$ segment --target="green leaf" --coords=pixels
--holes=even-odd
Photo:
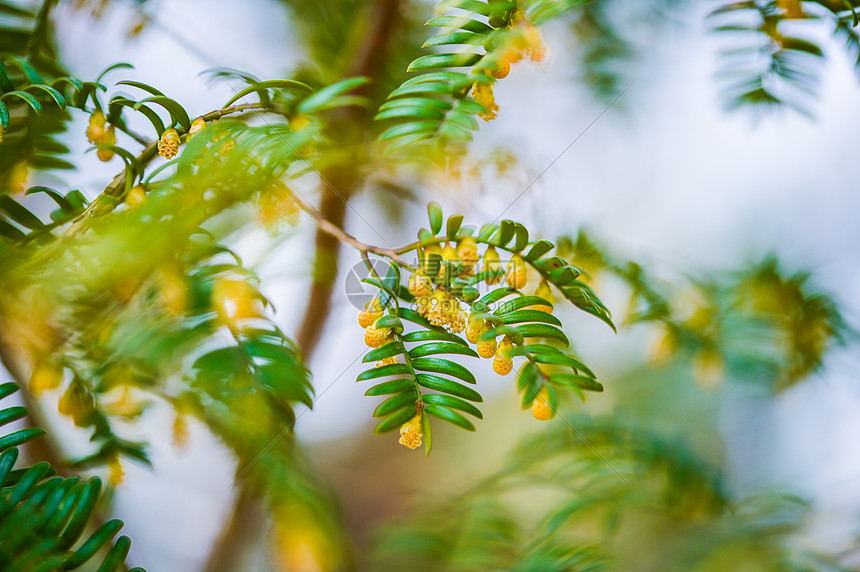
[[[162,96],[155,96],[143,100],[135,105],[135,109],[139,109],[144,103],[155,103],[165,108],[170,114],[174,122],[178,123],[187,131],[190,127],[190,119],[186,111],[179,103],[172,99]]]
[[[564,373],[558,373],[550,375],[550,379],[555,382],[580,388],[584,390],[598,392],[604,392],[604,386],[596,380],[589,377],[580,375]]]
[[[537,381],[539,370],[530,360],[517,372],[516,382],[518,391],[523,391],[530,387],[534,386]]]
[[[445,393],[475,402],[483,402],[482,396],[476,391],[468,387],[449,379],[430,374],[417,374],[416,379],[419,385],[428,389]]]
[[[40,219],[34,215],[27,209],[8,195],[0,195],[0,212],[4,213],[14,221],[29,229],[34,230],[41,229],[44,225]]]
[[[375,409],[373,413],[373,417],[384,417],[412,404],[417,403],[419,396],[413,387],[405,392],[393,396],[380,403]]]
[[[7,435],[0,437],[0,452],[4,451],[13,447],[16,447],[41,436],[45,434],[45,430],[38,428],[26,428],[11,433]]]
[[[439,124],[435,121],[413,121],[395,125],[382,132],[378,138],[379,142],[407,135],[420,134],[425,134],[429,137]],[[421,140],[419,138],[415,140]]]
[[[470,83],[470,77],[461,72],[443,71],[439,71],[419,75],[405,81],[401,84],[401,88],[429,82],[447,82],[450,86],[453,84],[466,84]]]
[[[12,57],[11,61],[17,65],[21,70],[24,76],[30,84],[39,84],[43,83],[42,77],[31,63],[25,59]]]
[[[498,246],[505,246],[513,239],[515,232],[515,227],[513,221],[505,219],[500,222],[498,237],[495,243]]]
[[[13,91],[14,87],[9,78],[2,61],[0,61],[0,91],[5,92],[3,93]]]
[[[505,286],[502,286],[490,292],[481,298],[478,302],[488,305],[490,305],[500,300],[505,297],[510,295],[516,293],[516,290],[509,288]],[[496,313],[499,314],[498,310]]]
[[[553,249],[555,245],[551,242],[546,240],[540,240],[534,244],[525,256],[525,258],[533,262],[536,261]]]
[[[109,66],[106,68],[97,76],[96,83],[100,82],[103,78],[106,75],[110,72],[117,69],[134,69],[134,66],[132,64],[124,62],[120,62]]]
[[[433,416],[453,424],[468,431],[476,431],[473,423],[458,413],[442,406],[430,404],[425,406],[424,411]]]
[[[536,362],[558,365],[565,365],[586,373],[593,378],[597,376],[583,363],[579,360],[555,347],[544,344],[531,344],[526,348],[516,348],[512,351],[512,355],[523,355],[532,354]]]
[[[439,354],[454,354],[465,355],[473,357],[479,357],[477,353],[467,346],[464,346],[458,343],[446,342],[431,342],[416,347],[409,351],[410,358],[417,358]]]
[[[449,53],[447,54],[434,54],[421,56],[408,65],[407,71],[412,72],[438,68],[461,67],[469,67],[474,65],[483,57],[479,54],[471,53]]]
[[[409,308],[401,307],[396,311],[401,318],[422,326],[432,331],[445,332],[442,329],[432,325],[416,311]]]
[[[505,270],[500,268],[499,269],[490,271],[485,271],[478,273],[468,279],[468,284],[477,284],[491,278],[498,277],[503,277],[505,274]]]
[[[423,440],[425,448],[425,456],[429,456],[432,449],[432,429],[429,417],[426,413],[422,412],[421,420],[421,424],[423,436]]]
[[[408,135],[402,136],[396,141],[390,144],[386,149],[385,153],[391,153],[398,149],[402,148],[417,142],[426,140],[432,137],[434,133],[431,131],[429,132],[415,133]]]
[[[256,92],[259,94],[261,103],[265,106],[268,106],[269,99],[267,90],[272,88],[281,89],[285,89],[298,92],[307,92],[309,93],[313,91],[311,87],[304,83],[287,79],[277,79],[273,80],[268,80],[253,84],[239,92],[224,104],[221,109],[227,108],[240,99],[249,94]]]
[[[152,95],[162,97],[166,97],[164,93],[157,89],[147,84],[140,82],[129,80],[124,80],[116,83],[116,85],[126,85],[140,89],[149,93]]]
[[[417,370],[449,375],[472,384],[476,383],[474,375],[465,367],[452,361],[440,358],[419,358],[412,361],[412,366]]]
[[[131,540],[126,536],[121,536],[116,541],[97,572],[113,572],[118,569],[123,565],[130,549]]]
[[[407,342],[442,341],[451,342],[464,346],[468,346],[468,343],[457,335],[449,333],[443,330],[418,330],[420,331],[411,332],[402,336],[402,341]]]
[[[451,102],[424,97],[402,97],[404,98],[390,99],[378,107],[380,111],[402,107],[425,107],[443,111],[449,110],[452,106]]]
[[[564,267],[568,265],[568,263],[565,259],[558,256],[554,256],[549,258],[538,261],[535,265],[542,271],[548,273],[559,269]]]
[[[114,537],[123,526],[123,522],[117,519],[109,521],[103,525],[76,551],[65,560],[64,565],[65,570],[72,569],[80,566],[95,555],[98,551]]]
[[[580,275],[579,271],[569,266],[567,266],[553,271],[548,274],[549,281],[558,285],[568,285]]]
[[[389,314],[378,319],[375,324],[376,329],[390,328],[397,334],[403,332],[404,328],[403,323],[397,315]]]
[[[529,306],[544,306],[553,307],[553,304],[544,298],[537,296],[517,296],[506,301],[498,307],[494,313],[497,315],[502,316]]]
[[[442,228],[443,218],[443,212],[440,205],[434,201],[428,202],[428,213],[431,230],[434,236],[438,234]]]
[[[498,307],[494,313],[501,316],[515,311],[528,306],[544,306],[553,307],[553,304],[544,298],[536,296],[517,296],[506,301]]]
[[[465,31],[459,31],[455,32],[439,34],[431,37],[421,47],[430,47],[444,45],[482,45],[486,36],[473,32]]]
[[[381,383],[369,389],[365,392],[365,396],[375,396],[400,393],[414,388],[414,381],[409,378],[400,378]]]
[[[485,224],[480,228],[478,236],[480,240],[486,241],[495,233],[498,228],[498,226],[492,223],[487,223],[489,224]]]
[[[10,113],[6,104],[0,101],[0,128],[4,131],[8,130],[10,122]]]
[[[37,99],[32,95],[23,91],[11,91],[0,96],[0,100],[6,100],[12,96],[20,98],[30,106],[38,116],[41,116],[43,110],[41,105]]]
[[[366,363],[369,362],[379,361],[386,358],[405,353],[406,349],[402,343],[398,341],[392,341],[378,348],[372,350],[365,355],[362,361]]]
[[[496,338],[503,335],[508,336],[514,344],[519,345],[523,343],[524,339],[517,329],[507,326],[500,326],[502,327],[497,327],[490,330],[481,335],[479,339],[485,341]]]
[[[298,105],[297,110],[301,113],[311,113],[321,109],[335,97],[367,83],[371,81],[368,77],[355,77],[343,80],[327,86],[305,99]]]
[[[398,97],[429,93],[440,95],[449,95],[452,90],[451,82],[446,81],[428,81],[410,85],[404,85],[394,90],[388,97],[390,99]]]
[[[440,16],[427,21],[427,25],[431,25],[439,27],[446,27],[465,30],[479,34],[488,34],[494,31],[492,27],[480,21],[465,17],[453,16]]]
[[[448,239],[452,241],[455,240],[464,220],[464,215],[460,214],[454,214],[449,217],[447,222],[447,226],[446,230]]]
[[[522,252],[525,248],[529,241],[529,235],[528,231],[525,226],[520,223],[514,223],[514,228],[516,239],[513,250],[517,252]]]
[[[44,193],[54,200],[61,209],[66,212],[71,212],[77,210],[66,198],[66,197],[57,191],[43,186],[36,186],[28,189],[25,194],[29,195],[37,193]]]
[[[551,314],[538,310],[530,310],[526,309],[507,313],[502,316],[503,324],[514,324],[526,322],[538,322],[552,324],[558,326],[562,325],[561,321]]]
[[[0,218],[0,236],[4,237],[14,242],[20,242],[26,238],[26,234],[21,231],[17,228]]]
[[[417,406],[407,406],[378,424],[374,430],[374,434],[383,434],[398,429],[400,426],[409,421],[417,414]]]
[[[518,333],[525,338],[538,338],[553,339],[562,343],[566,346],[569,346],[569,340],[561,329],[547,324],[531,323],[520,325],[515,328]]]
[[[3,409],[0,409],[0,426],[1,426],[19,419],[25,417],[28,413],[26,408],[21,406],[14,406]]]
[[[441,121],[446,116],[443,112],[431,107],[423,106],[406,106],[387,109],[379,112],[373,119],[378,120],[404,118],[409,118],[416,117],[430,120],[431,119]]]
[[[26,90],[31,90],[35,89],[43,91],[49,95],[50,95],[60,109],[66,109],[66,100],[60,92],[53,88],[46,85],[40,84],[34,84],[36,85],[31,85],[24,88]]]
[[[483,419],[482,412],[472,404],[454,396],[439,394],[428,394],[421,397],[424,403],[429,404],[439,405],[458,410],[463,411],[472,415],[479,419]]]
[[[439,7],[445,7],[458,8],[485,16],[489,16],[491,13],[491,7],[487,2],[483,2],[476,0],[442,0],[436,5]]]
[[[391,364],[368,370],[362,373],[357,377],[357,381],[362,381],[384,377],[407,374],[411,375],[411,370],[406,364],[400,363]]]

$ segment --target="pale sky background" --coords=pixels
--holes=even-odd
[[[635,81],[618,105],[597,121],[561,158],[559,154],[604,110],[581,87],[571,86],[577,49],[557,27],[549,28],[550,60],[544,67],[518,66],[496,89],[500,118],[482,126],[475,143],[478,149],[500,142],[519,153],[534,173],[556,163],[504,215],[527,223],[533,234],[554,237],[587,226],[631,258],[655,265],[655,273],[671,277],[682,271],[733,268],[773,250],[791,270],[811,265],[817,282],[835,294],[852,320],[860,310],[860,228],[855,221],[858,212],[856,135],[860,111],[860,92],[854,71],[840,49],[832,45],[814,122],[792,114],[752,120],[749,113],[724,113],[714,77],[720,40],[706,33],[702,7],[683,15],[684,24],[664,29],[629,78]],[[198,73],[215,65],[238,68],[265,79],[287,77],[298,50],[283,31],[289,14],[277,2],[208,0],[150,2],[157,21],[134,40],[124,36],[134,19],[130,4],[116,3],[99,22],[65,8],[57,11],[61,50],[73,75],[88,79],[116,60],[134,63],[136,71],[114,73],[107,80],[132,79],[148,82],[184,104],[193,116],[221,106],[235,92],[222,83],[208,86]],[[766,482],[786,483],[817,500],[821,539],[834,545],[847,541],[860,507],[860,463],[855,448],[860,435],[858,359],[853,350],[836,355],[827,370],[768,402],[737,391],[726,391],[722,427],[730,447],[731,483],[739,490],[753,489]],[[155,471],[128,464],[126,481],[116,495],[116,513],[127,522],[124,532],[133,538],[131,561],[152,570],[196,570],[202,564],[231,499],[232,466],[225,450],[200,427],[195,425],[190,448],[177,452],[170,444],[170,413],[156,408],[140,432],[150,440]],[[327,332],[311,364],[318,395],[314,410],[300,416],[296,432],[307,443],[335,441],[357,431],[371,432],[373,400],[361,397],[366,388],[354,382],[364,348],[354,312],[338,287]],[[260,267],[264,289],[281,311],[280,320],[290,332],[301,315],[306,284],[310,224],[305,224],[301,235],[286,243]],[[634,336],[615,336],[596,321],[577,317],[573,328],[580,352],[602,372],[619,373],[613,354],[642,342]],[[525,187],[498,183],[491,197],[450,193],[437,198],[448,212],[463,211],[473,224],[495,219]],[[349,216],[347,230],[370,243],[379,241],[370,223],[395,245],[413,239],[414,231],[394,231],[366,195],[351,202],[362,217]],[[93,197],[113,174],[115,165],[103,165],[90,153],[77,173],[63,178]],[[264,235],[252,234],[239,243],[252,262]],[[423,205],[408,206],[408,229],[425,225]],[[510,392],[509,386],[488,378],[480,381],[482,393]],[[88,147],[82,136],[68,139],[75,155]],[[75,111],[74,133],[83,133],[87,118]],[[355,252],[343,252],[344,269],[359,261]],[[623,299],[604,301],[624,307]]]

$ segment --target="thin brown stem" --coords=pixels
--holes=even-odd
[[[400,257],[397,250],[379,247],[362,242],[346,232],[325,217],[321,212],[311,205],[298,197],[294,195],[294,199],[297,205],[314,219],[319,231],[327,234],[341,242],[349,245],[363,253],[371,253],[386,257],[396,262],[400,265],[414,271],[414,267]]]

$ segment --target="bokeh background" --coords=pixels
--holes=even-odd
[[[850,324],[856,323],[860,277],[856,140],[860,103],[856,69],[834,40],[810,23],[809,32],[830,48],[812,118],[787,110],[727,110],[718,79],[720,51],[731,47],[731,40],[713,32],[706,16],[714,6],[709,2],[609,2],[631,56],[610,64],[618,71],[616,90],[599,98],[585,76],[581,56],[586,47],[562,22],[545,27],[549,56],[540,64],[522,65],[496,87],[499,119],[480,127],[465,167],[411,182],[412,197],[399,197],[382,188],[370,188],[353,198],[345,229],[367,243],[407,244],[425,220],[425,203],[430,199],[478,224],[502,216],[524,221],[535,236],[574,237],[582,228],[619,257],[636,261],[652,276],[680,286],[697,277],[724,277],[773,255],[787,272],[811,270],[810,285],[831,295]],[[663,371],[650,364],[661,334],[650,326],[623,327],[617,336],[596,320],[567,311],[565,323],[579,355],[586,357],[608,389],[575,408],[580,412],[644,418],[688,437],[709,461],[723,468],[728,489],[738,498],[776,486],[810,501],[812,514],[798,541],[852,561],[860,503],[858,351],[850,342],[827,353],[824,366],[778,394],[732,369],[715,389],[696,386],[689,364]],[[295,430],[314,467],[338,495],[349,530],[362,551],[382,522],[459,491],[502,467],[507,454],[523,434],[545,430],[520,407],[511,382],[485,369],[476,373],[486,401],[485,418],[475,434],[439,427],[431,457],[399,447],[394,436],[373,437],[371,413],[376,403],[355,380],[365,348],[345,286],[346,274],[360,261],[356,252],[345,248],[331,313],[310,364],[317,394],[312,411],[300,410]],[[62,3],[55,13],[61,59],[77,77],[92,77],[117,60],[135,64],[126,77],[155,85],[197,114],[219,107],[236,92],[228,82],[209,80],[200,73],[215,66],[237,68],[264,78],[289,77],[305,57],[290,7],[277,1],[152,0],[145,3],[109,1],[95,18],[91,6]],[[199,424],[192,424],[188,447],[171,445],[171,412],[156,404],[128,432],[148,439],[154,469],[128,462],[112,508],[134,540],[130,561],[153,570],[203,570],[233,507],[235,464],[227,450]],[[252,228],[235,237],[234,246],[261,276],[263,292],[274,301],[279,322],[288,334],[295,331],[303,314],[311,266],[312,222],[304,220],[279,237]],[[62,181],[94,198],[114,172],[88,153]],[[269,529],[249,527],[250,540],[243,545],[243,570],[271,570]],[[624,318],[628,292],[617,279],[600,280],[598,291],[618,319]],[[50,416],[66,449],[83,451],[87,442],[66,419]],[[75,156],[84,155],[86,117],[79,113],[64,141]],[[432,15],[432,2],[409,4],[416,21]],[[49,174],[36,181],[49,185],[58,181]],[[42,401],[46,415],[52,410],[50,396]]]

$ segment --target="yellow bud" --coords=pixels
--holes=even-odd
[[[116,145],[117,140],[114,126],[109,126],[102,135],[98,143],[105,145]],[[108,162],[114,157],[115,153],[109,149],[99,148],[97,151],[97,155],[100,160],[104,162]]]
[[[376,362],[375,367],[382,367],[386,365],[390,365],[394,364],[398,362],[398,356],[391,356]]]
[[[495,357],[497,348],[497,342],[495,338],[491,338],[483,341],[478,341],[476,348],[476,350],[480,357],[487,358],[487,359]],[[484,324],[479,334],[479,338],[491,330],[492,326],[489,324]]]
[[[718,350],[710,348],[705,348],[696,352],[693,357],[693,373],[696,384],[703,389],[709,390],[718,387],[723,381],[725,374],[725,363],[723,358]]]
[[[677,350],[679,345],[677,335],[672,330],[668,330],[652,345],[650,356],[652,361],[656,364],[661,365],[667,363],[672,357]]]
[[[179,412],[177,412],[172,429],[172,442],[175,447],[179,448],[183,448],[187,445],[189,437],[188,423],[184,414]]]
[[[500,270],[500,258],[494,247],[489,247],[484,255],[483,264],[483,271],[487,272]],[[491,285],[497,284],[502,281],[502,276],[494,276],[486,279],[486,284]]]
[[[542,388],[532,402],[531,410],[534,417],[539,420],[546,421],[552,418],[555,414],[555,413],[550,406],[549,402],[548,393],[546,388]]]
[[[10,189],[13,194],[22,193],[29,187],[29,167],[26,161],[18,161],[12,168],[9,177]]]
[[[124,471],[117,455],[111,455],[107,461],[107,465],[109,469],[109,483],[114,487],[120,484],[124,478]]]
[[[206,121],[201,118],[196,118],[191,124],[186,138],[186,142],[190,141],[196,134],[203,130],[206,126]]]
[[[467,329],[467,334],[466,336],[468,341],[473,344],[478,344],[481,333],[484,327],[484,319],[473,320],[475,319],[469,321],[469,325]]]
[[[513,364],[511,360],[500,356],[497,351],[497,353],[493,360],[493,370],[499,375],[503,376],[507,375],[511,372],[513,368]]]
[[[168,160],[172,159],[177,155],[180,142],[180,138],[177,131],[171,128],[164,131],[157,144],[158,153],[162,157]]]
[[[402,425],[400,429],[400,436],[399,443],[411,449],[415,449],[421,445],[423,436],[421,429],[421,413],[418,413],[410,420]]]
[[[527,285],[527,270],[524,260],[518,255],[514,255],[508,263],[505,278],[507,285],[511,288],[521,290]]]
[[[391,340],[391,328],[376,328],[374,324],[365,329],[364,340],[367,346],[372,348],[376,348],[380,347]]]
[[[360,312],[358,318],[359,324],[362,328],[366,328],[372,325],[384,314],[379,299],[375,297],[365,305],[365,309]]]
[[[189,294],[185,275],[181,268],[175,264],[169,264],[162,268],[161,295],[164,305],[170,314],[176,316],[183,315],[188,305]]]
[[[257,221],[263,226],[269,229],[275,229],[283,220],[290,224],[296,224],[299,208],[291,189],[277,179],[270,187],[263,191],[256,197],[257,211]]]
[[[456,254],[461,263],[468,268],[473,267],[479,260],[478,247],[475,239],[470,236],[465,236],[460,242],[457,247]]]
[[[418,270],[410,276],[408,284],[408,290],[413,296],[420,297],[429,295],[432,291],[433,284],[429,277],[427,277],[422,271]]]
[[[30,389],[33,394],[37,395],[47,390],[51,390],[57,388],[63,379],[63,369],[53,364],[42,362],[36,365],[32,373],[29,383]]]
[[[147,200],[145,189],[142,185],[136,185],[130,189],[126,195],[125,200],[126,204],[133,208],[144,204]]]
[[[491,83],[487,82],[477,82],[473,85],[472,96],[475,101],[485,108],[479,115],[484,121],[489,121],[496,118],[499,108],[494,99],[493,88]]]
[[[509,61],[504,58],[500,58],[496,63],[491,70],[491,74],[494,78],[499,79],[504,79],[509,74],[511,66]]]
[[[86,137],[89,142],[95,144],[101,142],[105,131],[106,123],[106,119],[104,115],[101,111],[94,111],[89,118],[89,124],[86,130]]]
[[[542,279],[535,291],[535,295],[553,303],[555,302],[555,300],[550,286],[546,280]],[[534,309],[550,313],[554,310],[551,306],[542,305],[538,305],[533,307]]]
[[[297,114],[289,119],[289,125],[292,130],[297,132],[302,130],[311,124],[311,120],[309,116],[302,114]]]
[[[513,349],[513,345],[508,336],[505,336],[499,344],[493,362],[493,368],[496,373],[503,376],[509,374],[513,368],[513,362],[509,355],[510,350]]]
[[[212,303],[216,311],[223,321],[231,327],[235,327],[237,320],[258,317],[262,314],[262,308],[256,290],[244,280],[233,278],[220,278],[213,284],[212,295]]]
[[[73,421],[77,427],[85,427],[92,411],[94,404],[92,396],[83,388],[71,385],[59,400],[58,405],[58,410],[61,414],[72,417]]]
[[[456,250],[448,244],[446,244],[441,253],[443,261],[453,264],[457,264],[458,260]],[[438,278],[443,280],[445,285],[450,285],[451,271],[449,266],[445,264],[441,264],[439,269]]]

